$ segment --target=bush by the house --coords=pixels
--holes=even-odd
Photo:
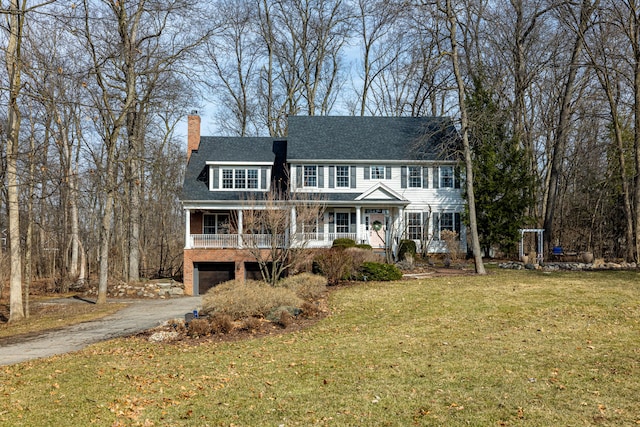
[[[372,246],[368,244],[358,244],[354,247],[361,249],[368,250],[372,250]]]
[[[414,258],[417,251],[416,244],[414,240],[405,239],[400,241],[398,252],[398,259],[401,261],[405,259],[407,254]]]
[[[359,277],[361,280],[374,281],[390,281],[402,279],[402,272],[395,266],[396,265],[372,262],[365,262],[361,268]]]
[[[346,238],[338,238],[333,241],[332,247],[337,248],[347,248],[354,247],[356,246],[356,242],[352,239]]]
[[[281,306],[288,306],[301,307],[303,302],[292,290],[282,287],[273,287],[264,282],[249,280],[243,282],[239,280],[233,280],[221,284],[211,289],[203,296],[202,311],[208,315],[226,314],[235,320],[251,317],[266,317],[273,308]]]
[[[350,252],[338,247],[335,247],[318,253],[316,257],[315,262],[318,267],[320,273],[327,279],[328,285],[335,285],[347,275],[349,274],[352,263]]]
[[[306,301],[314,301],[320,298],[326,291],[327,279],[324,277],[319,275],[308,273],[302,273],[294,276],[289,276],[279,281],[275,286],[286,288],[292,290],[297,296]]]
[[[442,230],[441,233],[441,238],[444,242],[447,249],[450,260],[454,262],[458,260],[459,256],[460,244],[459,236],[457,232],[449,230]]]
[[[351,260],[351,264],[346,275],[342,278],[347,279],[357,278],[362,267],[365,262],[381,262],[381,256],[377,254],[370,250],[362,249],[355,247],[351,248],[345,249],[345,252],[349,254]]]

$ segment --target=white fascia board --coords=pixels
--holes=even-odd
[[[400,201],[404,201],[409,202],[409,200],[399,193],[395,191],[383,183],[379,182],[374,185],[364,192],[354,200],[361,201],[366,199],[370,195],[376,191],[381,190],[389,194]]]
[[[204,164],[214,166],[273,166],[273,162],[256,162],[236,161],[208,161]]]
[[[423,165],[427,164],[432,165],[445,165],[449,164],[454,165],[458,163],[458,162],[451,160],[395,160],[373,159],[369,160],[355,159],[351,160],[339,159],[288,159],[287,162],[293,165],[313,165],[317,164],[342,165],[369,165],[373,164],[384,165]]]

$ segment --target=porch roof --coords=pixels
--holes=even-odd
[[[250,203],[255,203],[258,207],[261,203],[261,200],[266,193],[262,192],[256,192],[254,200],[247,200],[247,192],[240,192],[230,191],[226,192],[220,191],[215,191],[211,192],[207,191],[206,196],[189,200],[183,199],[183,206],[188,209],[204,209],[208,208],[217,209],[236,209],[247,208]],[[355,192],[353,193],[302,193],[302,195],[308,195],[308,199],[329,206],[405,206],[410,203],[407,199],[387,198],[360,198],[361,193]],[[288,203],[284,199],[283,204]]]

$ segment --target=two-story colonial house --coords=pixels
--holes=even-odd
[[[465,207],[455,158],[449,156],[459,143],[459,136],[451,120],[447,118],[297,116],[288,118],[288,134],[286,138],[242,137],[200,137],[200,116],[189,116],[187,165],[182,195],[182,204],[186,214],[184,261],[184,282],[186,293],[201,294],[217,283],[235,278],[254,277],[258,270],[256,261],[242,245],[248,239],[269,246],[274,238],[280,239],[278,244],[304,240],[306,248],[330,247],[336,238],[348,238],[371,245],[374,250],[394,249],[400,239],[413,239],[420,250],[435,253],[447,250],[439,238],[441,230],[459,231],[462,251],[466,251],[466,234],[460,217]],[[297,224],[295,206],[287,206],[291,216],[289,236],[303,236],[296,240],[244,228],[243,217],[249,209],[259,209],[261,200],[275,185],[304,199],[323,204],[322,214],[314,224]]]

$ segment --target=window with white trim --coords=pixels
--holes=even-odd
[[[203,219],[203,234],[230,234],[230,218],[229,214],[204,214]]]
[[[258,169],[232,168],[222,169],[222,177],[221,188],[226,189],[260,189],[259,182],[260,182]]]
[[[336,176],[336,187],[350,187],[350,166],[336,166],[335,170]]]
[[[350,233],[350,214],[346,212],[335,212],[335,227],[336,233]]]
[[[441,232],[445,230],[454,231],[455,231],[454,214],[453,212],[445,212],[440,214],[440,230]]]
[[[232,169],[223,169],[222,172],[222,188],[227,189],[233,189],[234,187],[234,170]]]
[[[422,188],[423,185],[422,180],[423,176],[422,171],[422,166],[408,166],[408,188]]]
[[[317,187],[317,166],[313,166],[305,165],[303,171],[303,187]]]
[[[373,180],[381,180],[385,179],[385,175],[386,167],[384,166],[370,166],[370,179]]]
[[[408,239],[417,240],[422,240],[422,232],[423,228],[422,219],[422,212],[407,212],[407,235]]]
[[[235,179],[234,188],[241,189],[247,188],[246,187],[246,170],[242,169],[236,169],[235,172]]]
[[[258,170],[256,169],[248,169],[247,172],[247,188],[250,189],[258,189],[259,187],[259,177]]]
[[[454,166],[440,166],[440,188],[454,188]]]

